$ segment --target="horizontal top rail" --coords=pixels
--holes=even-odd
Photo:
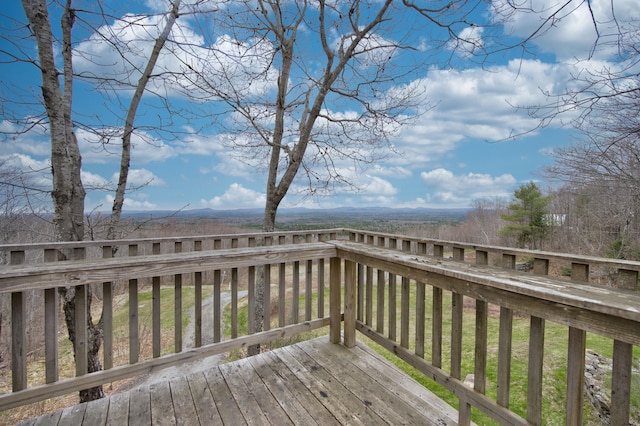
[[[433,245],[438,245],[446,247],[456,247],[471,250],[478,250],[525,257],[541,258],[550,260],[588,264],[595,266],[605,266],[620,269],[636,271],[640,271],[640,262],[620,259],[614,259],[592,256],[527,249],[521,249],[510,247],[477,244],[426,238],[412,237],[396,234],[392,234],[349,229],[343,229],[342,232],[372,236],[382,238],[411,241]]]
[[[523,273],[489,266],[458,262],[452,260],[422,256],[381,247],[374,247],[347,241],[333,241],[338,257],[373,266],[389,272],[458,292],[485,301],[593,332],[640,346],[640,293],[634,291],[595,285],[553,277]]]
[[[309,243],[302,245],[283,245],[214,250],[126,257],[122,258],[107,258],[95,260],[76,260],[43,264],[32,264],[9,266],[0,269],[0,294],[4,293],[36,289],[42,289],[86,284],[96,282],[196,272],[208,269],[219,269],[294,261],[302,261],[312,258],[322,258],[335,256],[335,247],[326,243]]]
[[[114,246],[124,246],[132,244],[157,243],[166,243],[220,239],[243,239],[286,236],[293,237],[300,236],[304,236],[308,234],[323,235],[347,232],[341,228],[335,229],[324,229],[295,231],[261,232],[229,234],[220,234],[162,237],[139,238],[133,239],[105,240],[94,240],[63,242],[48,242],[5,244],[0,244],[0,251],[34,250],[49,249],[58,249],[60,250],[72,248]]]

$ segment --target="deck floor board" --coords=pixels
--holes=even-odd
[[[79,425],[80,412],[85,414],[81,424],[90,425],[116,424],[121,425],[177,425],[181,424],[222,425],[356,425],[400,424],[411,425],[457,425],[457,412],[381,356],[360,342],[352,349],[329,343],[328,337],[320,337],[242,360],[214,366],[209,369],[166,381],[146,385],[113,395],[102,401],[70,407],[37,420],[59,419],[60,424],[72,420]]]

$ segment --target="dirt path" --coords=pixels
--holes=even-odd
[[[118,391],[131,389],[185,375],[192,372],[201,371],[219,364],[225,360],[226,354],[219,354],[175,366],[170,367],[156,371],[152,371],[149,375],[143,376],[127,385],[126,389],[120,388]],[[206,315],[205,312],[211,313],[213,310],[213,295],[203,301],[202,332],[202,345],[213,343],[213,315]],[[183,347],[186,349],[195,347],[195,309],[192,307],[189,311],[189,321],[183,339]],[[221,295],[221,311],[231,302],[231,292],[223,292]],[[238,299],[246,296],[247,291],[242,291],[238,292]],[[220,326],[224,329],[224,323]]]

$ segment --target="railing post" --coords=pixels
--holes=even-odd
[[[355,285],[356,265],[354,261],[345,260],[345,285],[344,328],[344,344],[347,348],[351,348],[355,346],[356,340],[355,334],[356,330],[356,296]]]
[[[341,318],[342,314],[341,309],[341,259],[337,257],[331,257],[330,262],[330,341],[335,344],[340,343],[341,325]]]

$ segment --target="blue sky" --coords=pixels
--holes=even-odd
[[[556,147],[573,142],[574,133],[558,121],[546,128],[528,132],[539,124],[525,110],[512,107],[545,104],[544,91],[558,92],[577,83],[571,78],[584,70],[616,65],[608,62],[614,55],[606,48],[597,51],[590,61],[585,61],[597,39],[586,4],[575,2],[576,10],[535,41],[536,57],[518,57],[518,52],[488,62],[484,67],[460,59],[455,62],[459,67],[427,67],[412,83],[425,90],[433,106],[410,125],[404,126],[391,141],[396,152],[373,164],[361,169],[346,163],[340,168],[360,189],[356,192],[338,185],[332,193],[319,197],[309,197],[291,192],[280,206],[322,208],[345,206],[425,207],[431,208],[469,207],[474,199],[485,197],[509,197],[518,186],[531,180],[538,180],[537,171],[551,160],[548,153]],[[177,119],[178,137],[141,131],[134,139],[130,181],[135,186],[146,186],[128,193],[125,210],[227,209],[264,207],[265,175],[254,165],[242,163],[221,140],[221,131],[215,124],[189,133],[188,124]],[[112,193],[92,189],[115,183],[119,162],[117,144],[111,154],[96,143],[85,129],[77,128],[83,159],[83,180],[89,189],[85,209],[110,210]],[[40,129],[36,128],[26,134],[1,139],[0,160],[25,169],[48,169],[49,137]],[[35,67],[7,62],[4,55],[0,68],[5,99],[15,89],[37,92],[41,80]],[[107,123],[111,114],[104,108],[107,102],[89,85],[77,84],[74,105],[78,119],[97,117]],[[504,30],[515,37],[528,34],[539,22],[539,15],[515,15]],[[25,19],[18,1],[6,6],[0,19],[5,35],[0,41],[8,51],[7,29]],[[120,63],[109,50],[102,50],[89,33],[80,33],[77,46],[96,55],[105,63]],[[615,1],[617,15],[637,19],[639,14],[635,0]],[[206,44],[195,25],[187,19],[179,19],[181,36]],[[129,12],[142,13],[166,9],[159,0],[132,4]],[[592,7],[598,19],[605,23],[609,14],[609,0],[592,0]],[[139,113],[140,122],[158,118],[159,110],[151,107],[155,102],[147,97],[148,103]],[[15,127],[5,115],[0,123],[0,131],[9,132]],[[169,93],[172,103],[188,107],[184,99]],[[24,116],[37,112],[23,105],[15,110]],[[76,68],[90,70],[92,65],[76,60]],[[541,9],[551,1],[533,0],[532,4]],[[141,48],[147,48],[150,42],[138,40]],[[119,23],[113,18],[106,25],[115,26]],[[512,139],[509,135],[527,133]],[[166,124],[170,117],[160,117]]]

